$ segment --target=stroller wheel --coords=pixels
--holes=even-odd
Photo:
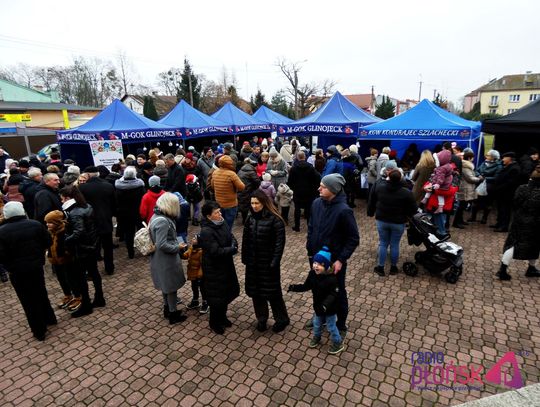
[[[462,272],[463,272],[463,268],[462,266],[456,267],[457,266],[452,266],[451,269],[452,272],[456,273],[456,274],[458,277],[461,276]]]
[[[458,280],[459,276],[456,271],[453,270],[453,267],[449,272],[445,274],[445,278],[448,283],[452,284],[456,284]]]
[[[423,252],[416,252],[414,256],[415,257],[415,261],[416,263],[420,263],[420,265],[423,261]]]
[[[417,275],[418,274],[418,270],[415,264],[411,262],[405,262],[403,265],[403,272],[407,275],[413,277]]]

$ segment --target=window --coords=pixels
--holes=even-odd
[[[498,96],[491,96],[490,105],[491,106],[497,106],[498,104]]]
[[[529,101],[534,101],[540,98],[540,94],[530,94],[529,99]]]
[[[514,102],[512,103],[519,102],[520,100],[520,95],[518,94],[511,95],[513,94],[509,95],[509,102]]]
[[[510,114],[518,110],[519,109],[508,109],[508,114]]]
[[[497,113],[497,109],[490,109],[489,112],[491,114],[496,114]]]

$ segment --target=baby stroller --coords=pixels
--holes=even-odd
[[[420,264],[431,273],[438,274],[445,272],[444,277],[448,283],[455,284],[462,273],[463,263],[463,248],[456,244],[448,241],[450,237],[449,235],[441,237],[436,234],[437,228],[431,221],[430,216],[424,213],[416,213],[410,220],[407,232],[408,241],[410,245],[420,246],[422,243],[427,249],[423,251],[419,251],[415,253],[415,263],[409,262],[404,263],[403,268],[405,274],[411,276],[415,276],[419,273],[416,264]]]

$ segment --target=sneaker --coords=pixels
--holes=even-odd
[[[70,312],[74,312],[78,310],[81,306],[82,302],[82,297],[75,297],[67,304],[66,309]]]
[[[193,300],[185,307],[189,310],[190,310],[194,309],[199,308],[200,305],[198,300]]]
[[[344,342],[347,335],[348,331],[347,329],[341,330],[340,328],[339,332],[342,342]]]
[[[333,343],[328,351],[328,353],[334,355],[338,354],[343,351],[345,347],[344,348],[343,341],[340,343]]]
[[[203,302],[199,310],[200,315],[201,314],[205,314],[209,312],[209,307],[205,300]]]
[[[73,296],[71,295],[66,295],[68,296],[64,296],[56,305],[61,309],[65,309],[69,303],[73,300]]]
[[[178,298],[177,301],[177,305],[179,305],[183,304],[183,300],[180,298]]]
[[[311,319],[309,319],[306,323],[304,327],[304,329],[308,330],[312,330],[313,328],[313,320]]]
[[[314,336],[311,340],[309,344],[310,349],[311,348],[314,348],[318,346],[319,345],[321,341],[321,337],[316,337]]]

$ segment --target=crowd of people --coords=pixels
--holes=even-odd
[[[0,147],[0,168],[5,168],[0,182],[2,213],[0,232],[0,277],[6,282],[8,272],[35,338],[43,341],[48,326],[57,322],[47,296],[43,268],[46,253],[64,296],[55,304],[75,317],[86,316],[106,304],[97,263],[102,261],[105,274],[114,274],[114,236],[126,245],[129,260],[136,256],[134,239],[138,230],[147,226],[155,250],[150,256],[150,271],[154,286],[163,296],[163,316],[172,324],[184,322],[187,314],[178,309],[178,291],[186,282],[182,260],[187,260],[187,277],[194,295],[185,308],[209,315],[209,327],[218,335],[234,324],[227,318],[228,305],[241,294],[233,257],[239,252],[245,268],[245,293],[252,299],[257,331],[268,330],[269,305],[275,322],[271,329],[278,334],[291,323],[282,292],[280,264],[286,241],[286,227],[300,233],[302,217],[307,221],[306,249],[311,271],[304,283],[291,285],[289,291],[312,291],[314,316],[305,326],[314,332],[309,346],[316,347],[320,344],[322,327],[325,322],[331,337],[330,353],[341,353],[347,331],[348,303],[346,287],[347,261],[359,244],[359,233],[353,209],[362,189],[367,192],[367,215],[375,217],[379,240],[378,258],[373,272],[384,277],[387,254],[390,248],[390,275],[399,273],[399,245],[409,218],[420,209],[430,213],[440,238],[447,236],[450,227],[463,229],[473,222],[487,223],[492,206],[498,212],[494,232],[509,232],[497,278],[509,281],[508,266],[512,258],[530,261],[525,276],[540,277],[535,266],[540,250],[536,235],[540,221],[540,171],[538,150],[532,149],[518,161],[513,152],[488,151],[481,165],[475,169],[475,152],[451,142],[421,152],[412,143],[401,158],[389,147],[371,149],[368,157],[361,159],[357,143],[345,148],[333,145],[313,152],[299,141],[255,137],[236,151],[232,143],[221,144],[216,140],[199,152],[192,146],[166,155],[157,148],[128,156],[108,169],[104,166],[80,168],[71,160],[61,161],[58,153],[16,162]],[[241,248],[231,230],[238,217],[244,227]],[[188,242],[189,227],[196,227],[195,236]],[[91,279],[95,296],[91,299],[87,280]],[[295,210],[289,226],[290,206]]]

